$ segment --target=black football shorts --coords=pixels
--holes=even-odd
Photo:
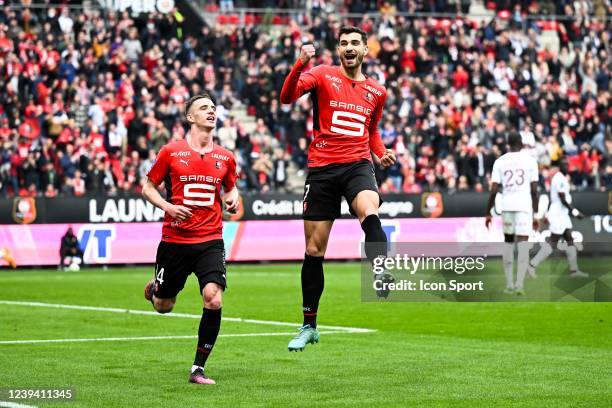
[[[303,203],[303,219],[312,221],[333,220],[341,216],[341,199],[343,195],[349,205],[351,214],[356,215],[350,205],[359,192],[367,190],[378,192],[373,165],[369,160],[362,160],[357,162],[328,165],[309,169],[305,184]],[[383,203],[379,193],[379,205]]]
[[[225,289],[226,287],[225,251],[223,240],[213,240],[197,244],[180,244],[161,241],[158,247],[156,258],[155,276],[157,285],[155,296],[159,298],[173,298],[182,290],[189,275],[194,272],[198,279],[201,293],[206,284],[213,281]]]

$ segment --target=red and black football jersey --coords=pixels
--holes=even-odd
[[[228,191],[234,188],[236,181],[236,162],[231,152],[215,144],[212,151],[202,155],[190,148],[186,140],[172,142],[164,146],[158,154],[157,159],[148,174],[149,179],[157,185],[164,181],[167,194],[167,200],[175,205],[180,205],[190,208],[193,216],[181,222],[165,215],[162,233],[162,241],[190,244],[204,242],[216,239],[222,239],[222,218],[221,187]]]
[[[364,81],[354,81],[343,74],[340,66],[319,65],[306,72],[302,72],[303,68],[302,61],[298,60],[285,80],[280,97],[282,103],[291,103],[304,94],[310,92],[313,102],[313,115],[314,139],[310,145],[308,153],[308,167],[318,167],[336,163],[354,162],[364,159],[371,160],[370,150],[380,157],[386,152],[378,128],[386,97],[386,89],[367,76]]]

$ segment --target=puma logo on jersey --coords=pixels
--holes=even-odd
[[[189,160],[179,159],[179,161],[187,166],[189,165],[188,162],[189,164]]]
[[[335,76],[327,74],[325,74],[325,78],[333,83],[334,82],[342,84],[342,80],[339,78]]]
[[[337,91],[340,92],[340,87],[337,83],[333,82],[330,84],[335,88],[336,88]]]

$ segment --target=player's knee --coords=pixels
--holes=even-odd
[[[208,309],[217,310],[222,307],[222,290],[220,286],[214,283],[210,283],[206,285],[203,291],[203,295],[204,307]]]
[[[158,313],[163,314],[170,313],[173,309],[174,303],[162,300],[156,299],[155,304],[155,309]]]
[[[205,308],[213,310],[217,310],[221,309],[222,305],[222,303],[220,299],[212,299],[211,301],[207,302],[205,302]]]
[[[366,218],[371,215],[378,215],[378,210],[380,203],[380,197],[376,191],[369,190],[365,190],[358,193],[351,203],[353,209],[361,222]]]
[[[222,300],[220,295],[208,296],[205,295],[204,300],[204,305],[206,309],[216,310],[221,309],[222,305]]]
[[[306,251],[305,251],[307,255],[315,257],[323,257],[325,254],[325,249],[321,246],[314,244],[308,244],[306,247]]]
[[[375,205],[367,205],[359,209],[355,210],[355,212],[357,216],[361,222],[367,218],[371,216],[375,216],[378,217],[378,209]]]
[[[164,305],[162,306],[156,306],[156,311],[161,314],[165,314],[169,313],[173,310],[173,306],[170,306]]]

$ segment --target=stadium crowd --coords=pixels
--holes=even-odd
[[[519,130],[541,167],[543,188],[550,179],[550,170],[563,156],[568,158],[574,188],[607,190],[612,187],[612,144],[610,94],[610,20],[610,1],[543,1],[497,2],[496,18],[480,23],[470,18],[404,18],[401,11],[466,12],[464,1],[364,1],[328,2],[311,0],[310,9],[289,19],[287,25],[272,26],[262,23],[232,24],[233,20],[217,19],[217,24],[190,35],[184,30],[181,12],[132,16],[127,12],[71,10],[67,8],[5,8],[0,11],[0,179],[2,195],[68,195],[138,193],[159,148],[172,139],[184,138],[183,105],[190,95],[209,90],[216,96],[218,109],[217,141],[235,153],[241,171],[239,187],[243,190],[272,191],[285,189],[290,165],[305,172],[307,147],[312,134],[312,103],[306,96],[293,106],[280,105],[278,92],[303,43],[314,42],[318,49],[315,64],[338,63],[334,53],[338,28],[348,22],[370,33],[364,71],[387,88],[386,110],[380,125],[384,145],[395,150],[400,160],[389,169],[377,169],[382,192],[460,191],[487,190],[493,161],[505,150],[504,136],[511,129]],[[242,105],[257,119],[254,131],[249,132],[230,114],[233,108]],[[230,13],[245,1],[208,2],[208,7]],[[557,21],[529,18],[548,9],[564,17]],[[296,1],[281,2],[280,6],[296,7]],[[361,17],[338,18],[345,11]],[[379,11],[381,16],[369,17],[367,11]]]

